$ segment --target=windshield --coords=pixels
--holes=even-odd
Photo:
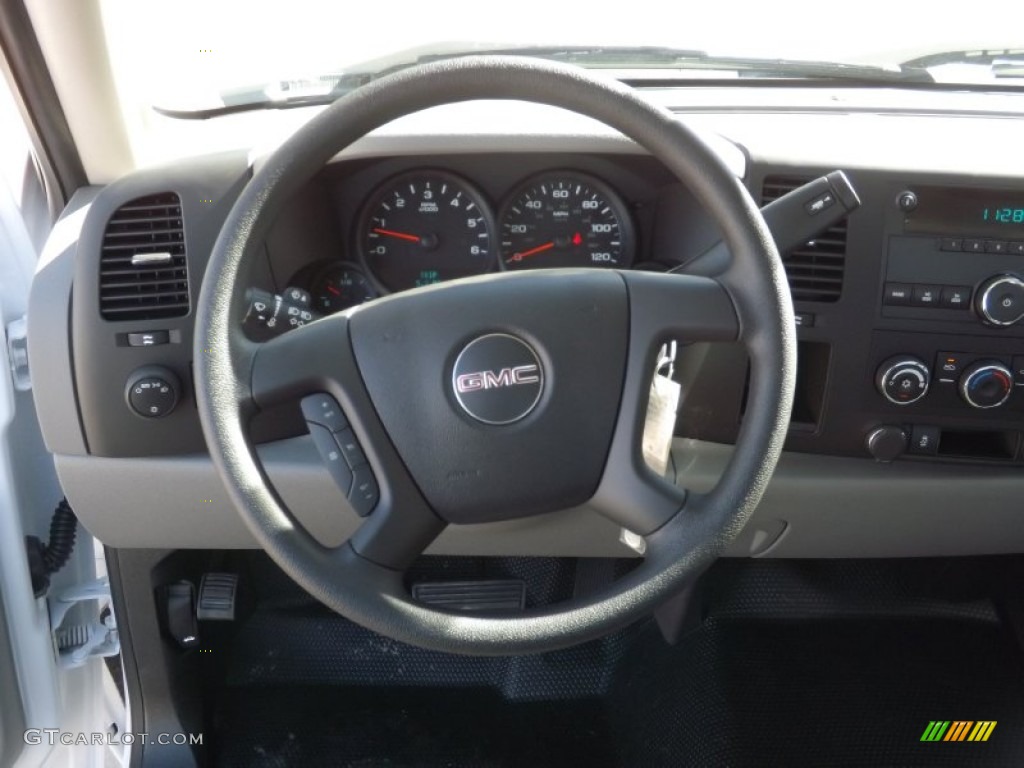
[[[464,0],[431,2],[398,0],[359,3],[292,0],[282,3],[229,0],[177,0],[173,3],[136,0],[102,0],[103,17],[113,71],[130,130],[151,131],[160,119],[153,106],[180,117],[229,104],[310,102],[364,82],[369,75],[450,53],[515,49],[621,72],[626,79],[672,76],[688,80],[772,77],[789,80],[855,77],[860,82],[891,82],[894,76],[929,82],[1024,87],[1024,3],[1014,2],[936,6],[930,3],[863,0],[844,6],[819,7],[801,0],[775,0],[769,3],[666,3],[662,0],[633,0],[619,4],[522,0],[502,5]],[[801,62],[814,62],[813,67],[792,66]],[[828,71],[824,64],[846,65]]]

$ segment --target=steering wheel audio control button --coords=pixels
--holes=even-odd
[[[329,394],[319,393],[303,398],[301,402],[301,410],[306,421],[314,424],[318,424],[326,428],[334,434],[348,428],[348,422],[340,406]]]
[[[348,496],[353,484],[353,474],[334,435],[326,428],[317,424],[308,424],[310,434],[318,451],[332,478],[338,486],[342,493]]]
[[[345,429],[340,432],[336,433],[335,438],[350,468],[355,468],[366,463],[366,458],[354,434],[351,429]]]
[[[358,515],[366,517],[376,506],[379,500],[379,488],[375,477],[369,465],[363,464],[353,470],[354,480],[348,498]]]

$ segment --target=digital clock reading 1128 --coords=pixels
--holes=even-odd
[[[1024,224],[1024,208],[1020,207],[987,207],[983,209],[983,221],[997,223],[1007,223]]]

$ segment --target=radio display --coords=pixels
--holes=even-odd
[[[1024,240],[1024,190],[989,190],[973,188],[919,187],[913,189],[918,197],[918,205],[916,209],[905,214],[905,231],[917,233],[989,236],[996,238]]]

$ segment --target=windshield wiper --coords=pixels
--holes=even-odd
[[[342,72],[305,79],[285,80],[222,92],[219,96],[224,104],[205,109],[183,110],[154,106],[155,111],[170,117],[186,119],[203,119],[252,110],[293,108],[326,105],[356,88],[394,72],[416,65],[458,57],[478,55],[523,55],[570,63],[590,68],[624,72],[622,81],[636,86],[685,82],[706,83],[709,72],[728,73],[738,80],[841,82],[845,84],[914,83],[933,83],[934,79],[922,68],[908,65],[891,68],[871,65],[765,58],[715,56],[702,51],[662,47],[516,46],[485,48],[447,45],[419,53],[414,50],[390,57],[387,64],[375,67],[372,62]],[[651,71],[652,77],[637,73]]]
[[[987,69],[991,78],[1024,78],[1024,49],[974,49],[972,50],[956,50],[926,55],[904,62],[902,66],[931,70],[940,67],[955,65],[971,65]]]

